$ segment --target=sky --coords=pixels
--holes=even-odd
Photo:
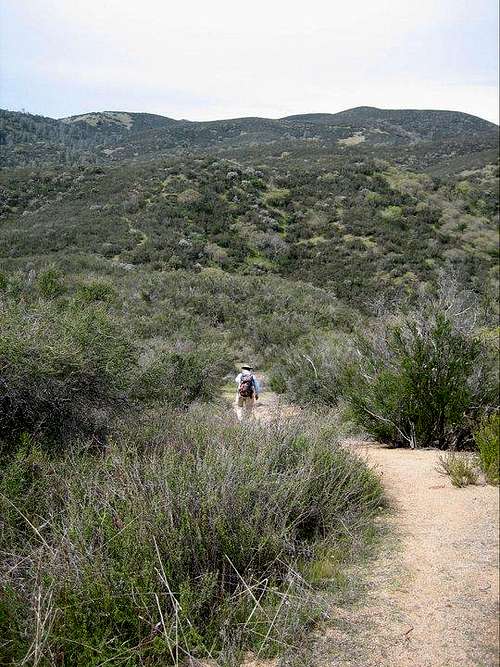
[[[449,109],[467,112],[498,123],[498,0],[265,0],[0,0],[0,107],[60,118],[92,111],[111,110],[140,111],[193,120],[206,120],[247,116],[281,117],[292,114],[337,111],[358,106],[375,106],[383,108]]]

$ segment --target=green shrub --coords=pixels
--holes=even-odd
[[[45,270],[41,271],[37,276],[36,283],[38,290],[42,297],[50,299],[58,296],[65,291],[64,280],[63,275],[60,270],[54,266],[50,266]]]
[[[227,374],[234,370],[231,351],[223,345],[215,343],[202,343],[196,345],[188,343],[178,344],[173,347],[153,352],[152,357],[146,361],[144,370],[140,377],[134,394],[145,402],[155,399],[161,399],[173,406],[186,408],[194,401],[205,401],[217,399]]]
[[[348,343],[346,339],[338,336],[321,337],[317,335],[309,339],[302,340],[295,346],[283,352],[279,362],[273,369],[271,375],[271,386],[280,393],[286,393],[290,400],[303,405],[326,405],[335,406],[343,394],[345,367],[349,356]]]
[[[10,553],[9,568],[3,575],[4,589],[9,591],[10,612],[0,617],[6,660],[23,659],[35,639],[41,657],[61,656],[65,665],[95,665],[122,660],[127,664],[176,665],[176,656],[234,655],[230,665],[238,664],[237,651],[259,646],[272,652],[283,641],[296,646],[297,633],[305,631],[298,619],[290,627],[290,615],[307,594],[299,572],[329,545],[344,545],[351,558],[383,502],[379,481],[363,462],[339,446],[330,430],[324,436],[308,423],[276,423],[263,427],[228,423],[226,414],[210,414],[201,409],[185,414],[144,415],[144,422],[125,428],[102,457],[83,452],[69,453],[56,464],[38,459],[39,472],[33,484],[3,486],[0,508],[18,508],[7,514],[5,530],[0,534],[2,548]],[[17,470],[6,473],[12,481],[32,465],[28,457],[9,464]],[[21,539],[16,538],[20,522],[26,528]],[[36,622],[37,615],[45,620],[43,626]]]
[[[480,464],[488,482],[495,484],[499,484],[500,450],[499,443],[500,415],[497,413],[483,419],[479,427],[474,433],[474,439],[479,452]]]
[[[263,198],[265,203],[272,206],[283,206],[289,202],[291,198],[291,194],[290,190],[285,188],[277,189],[270,190],[265,193]]]
[[[405,317],[402,322],[384,324],[372,339],[365,338],[360,341],[360,358],[355,368],[350,370],[348,394],[354,416],[375,438],[396,444],[458,449],[470,446],[472,442],[472,430],[482,410],[496,403],[497,389],[494,358],[474,333],[465,331],[438,306],[421,313]]]
[[[440,456],[437,469],[441,474],[449,476],[454,487],[464,487],[477,484],[478,480],[478,473],[477,468],[470,456],[465,453],[448,452]]]
[[[109,282],[99,279],[84,283],[78,287],[75,293],[75,298],[86,304],[99,301],[106,302],[112,302],[116,299],[117,294],[113,286]]]
[[[129,368],[132,363],[132,350],[102,307],[83,307],[74,303],[63,305],[52,302],[42,302],[31,304],[8,302],[0,305],[0,382],[3,390],[0,396],[0,440],[13,441],[23,432],[45,436],[59,440],[98,429],[105,419],[103,409],[117,406],[123,394]]]

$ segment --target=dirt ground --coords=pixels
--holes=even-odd
[[[317,652],[324,667],[342,666],[349,667],[489,667],[498,665],[498,610],[499,590],[498,553],[499,497],[497,488],[490,486],[474,486],[458,489],[436,471],[439,452],[430,450],[391,449],[368,443],[350,443],[380,474],[394,506],[394,511],[389,520],[399,538],[397,545],[389,542],[378,559],[371,564],[366,596],[355,609],[339,610],[337,620],[318,640]]]

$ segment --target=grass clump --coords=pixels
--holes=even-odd
[[[110,444],[105,456],[74,450],[55,460],[28,451],[9,463],[0,501],[6,519],[1,535],[1,548],[10,554],[0,577],[10,612],[0,615],[4,661],[24,661],[36,651],[40,664],[101,665],[104,661],[156,665],[178,664],[188,657],[216,657],[236,666],[244,649],[272,655],[280,645],[296,645],[297,633],[309,625],[315,611],[304,609],[304,599],[311,596],[303,576],[317,554],[324,554],[326,545],[344,544],[352,557],[384,501],[379,481],[364,463],[340,447],[330,430],[328,437],[306,423],[275,423],[265,428],[228,424],[225,415],[194,411],[145,416],[145,423],[126,427]]]
[[[478,483],[479,475],[474,461],[471,456],[465,453],[448,452],[439,456],[437,469],[441,474],[449,476],[453,486],[461,488],[470,485],[474,485]]]
[[[499,441],[500,417],[497,413],[484,418],[479,427],[474,433],[474,439],[479,452],[479,457],[481,468],[485,475],[487,481],[492,484],[499,484],[500,452]]]

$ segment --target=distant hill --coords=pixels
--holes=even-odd
[[[495,149],[498,141],[498,126],[480,118],[459,112],[424,110],[385,110],[372,107],[358,107],[334,114],[304,114],[275,119],[253,117],[201,122],[174,119],[152,114],[115,111],[93,112],[61,119],[55,119],[18,112],[0,110],[0,144],[3,166],[114,162],[126,159],[149,159],[186,151],[225,151],[281,145],[283,150],[313,145],[319,149],[339,151],[354,149],[382,153],[390,149],[415,151],[424,166],[460,155]]]
[[[93,112],[60,119],[61,122],[67,125],[76,125],[85,124],[103,133],[109,132],[138,131],[153,129],[160,129],[169,128],[179,122],[163,116],[145,113],[132,113],[116,111],[105,111],[101,112]]]

